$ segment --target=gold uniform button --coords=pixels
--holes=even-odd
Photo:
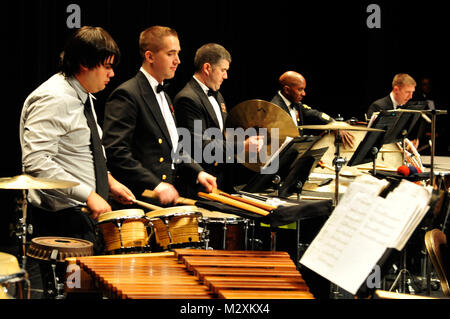
[[[165,160],[164,159],[162,156],[159,160],[160,164],[161,163]]]
[[[166,175],[162,175],[162,180],[166,180],[167,178],[167,176]]]
[[[161,138],[159,138],[158,141],[159,144],[163,144],[161,143],[163,142]]]
[[[216,162],[214,162],[214,166],[217,167],[219,164]]]

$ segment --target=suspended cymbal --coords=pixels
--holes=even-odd
[[[79,185],[79,183],[70,181],[49,179],[41,178],[36,178],[25,174],[12,177],[0,178],[0,189],[60,189],[73,187]]]
[[[319,125],[309,125],[297,126],[302,129],[321,130],[337,130],[356,131],[374,131],[383,132],[384,130],[365,127],[363,126],[359,126],[351,125],[345,122],[341,121],[334,121],[327,124]]]
[[[291,117],[280,107],[272,103],[262,100],[254,99],[252,100],[245,101],[235,106],[228,114],[226,122],[226,127],[234,128],[238,128],[240,127],[245,129],[252,128],[279,128],[279,137],[284,140],[287,136],[292,137],[299,136],[298,130]]]
[[[447,110],[432,110],[428,109],[424,110],[404,109],[396,109],[394,110],[390,110],[386,112],[390,112],[407,113],[416,113],[427,114],[431,114],[435,113],[437,115],[444,115],[448,113]]]
[[[242,102],[231,109],[227,117],[226,124],[226,128],[242,128],[246,130],[250,128],[255,128],[257,133],[259,128],[263,128],[267,129],[267,141],[265,141],[267,146],[267,154],[272,154],[271,146],[274,142],[271,129],[276,128],[278,129],[277,145],[281,145],[287,137],[294,137],[299,136],[299,132],[291,117],[280,107],[272,103],[262,100],[254,99]],[[249,160],[249,154],[245,154],[245,163],[242,163],[244,166],[253,171],[258,172],[265,163],[258,157],[257,159]]]

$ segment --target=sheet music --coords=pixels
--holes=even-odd
[[[426,213],[429,200],[431,196],[431,190],[422,187],[403,180],[398,187],[385,198],[378,196],[387,184],[386,180],[379,180],[369,175],[364,175],[359,177],[350,185],[339,203],[319,233],[308,248],[299,262],[351,293],[355,294],[372,270],[374,266],[384,253],[386,249],[391,247],[401,250],[412,232]]]
[[[289,137],[288,135],[282,144],[270,158],[269,158],[261,169],[262,172],[265,169],[272,163],[273,159],[277,157],[280,153],[293,139],[293,137]]]

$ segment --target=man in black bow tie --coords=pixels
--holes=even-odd
[[[306,94],[306,79],[301,74],[294,71],[287,71],[280,76],[279,81],[280,89],[270,102],[279,106],[290,115],[296,126],[327,124],[335,120],[330,116],[316,109],[314,109],[302,103],[303,98]],[[342,140],[344,147],[352,147],[354,138],[350,132],[346,131],[341,131]]]
[[[231,184],[230,180],[225,181],[225,177],[231,177],[231,174],[226,174],[225,165],[227,154],[224,135],[227,112],[225,101],[219,90],[224,80],[227,79],[231,61],[231,54],[222,46],[215,43],[208,43],[198,49],[194,58],[194,75],[181,91],[177,94],[174,100],[176,118],[179,126],[188,129],[191,135],[191,156],[199,160],[198,154],[202,155],[199,162],[205,170],[218,178],[218,184],[221,189],[230,191]],[[247,150],[252,149],[259,151],[263,143],[262,137],[252,136],[244,141],[243,148]],[[224,156],[219,159],[213,153],[210,159],[206,158],[209,154],[206,150],[222,151]],[[207,132],[216,133],[210,136]],[[230,145],[233,149],[236,145]]]
[[[107,102],[103,127],[104,133],[103,143],[110,161],[109,168],[129,184],[134,193],[138,196],[146,189],[154,190],[161,204],[173,204],[179,196],[178,185],[193,185],[200,184],[204,191],[210,192],[217,187],[214,177],[204,171],[201,166],[193,162],[177,162],[172,155],[178,148],[179,138],[171,100],[164,90],[166,80],[173,78],[180,61],[179,57],[180,45],[176,31],[170,28],[161,26],[153,26],[143,31],[140,35],[139,43],[142,65],[136,76],[121,85],[113,91]]]

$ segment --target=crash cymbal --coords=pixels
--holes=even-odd
[[[337,130],[356,131],[374,131],[383,132],[384,130],[365,127],[366,126],[359,126],[351,125],[345,122],[341,121],[334,121],[327,124],[319,125],[309,125],[297,126],[302,129],[321,130]]]
[[[291,117],[280,107],[272,103],[262,100],[255,99],[242,102],[231,109],[227,117],[226,124],[226,128],[242,128],[246,130],[250,128],[254,128],[258,131],[259,128],[263,128],[267,129],[267,140],[266,142],[268,155],[272,154],[271,146],[274,142],[271,129],[278,128],[278,144],[280,147],[287,137],[295,137],[299,136],[299,132]],[[258,173],[264,164],[259,157],[257,159],[249,160],[249,154],[245,154],[245,163],[241,163],[249,169]]]
[[[36,178],[25,174],[12,177],[0,178],[0,189],[17,189],[21,190],[28,189],[57,189],[68,188],[73,187],[79,185],[79,183],[70,181],[49,179],[41,178]]]

